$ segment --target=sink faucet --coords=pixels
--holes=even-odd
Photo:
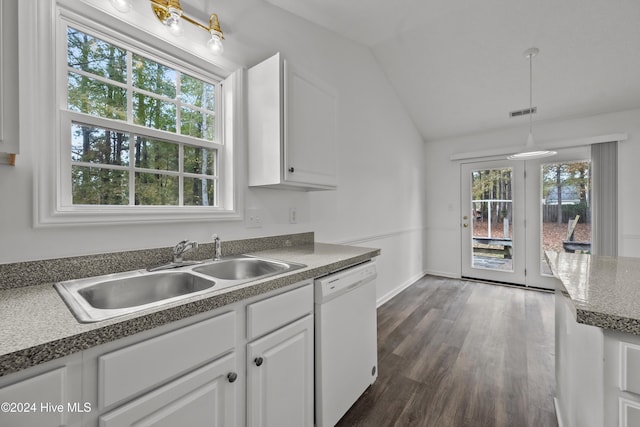
[[[222,255],[221,252],[221,241],[218,235],[214,233],[213,237],[215,248],[215,254],[213,259],[214,261],[218,261],[220,260]]]
[[[173,249],[173,263],[183,263],[183,254],[188,251],[192,249],[197,249],[199,243],[187,240],[183,240],[178,243]]]

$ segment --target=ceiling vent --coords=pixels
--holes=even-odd
[[[509,117],[513,118],[514,117],[518,117],[536,113],[537,111],[537,107],[531,107],[533,108],[528,108],[509,112]]]

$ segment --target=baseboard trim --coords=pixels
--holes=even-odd
[[[425,275],[432,275],[437,276],[454,279],[461,279],[461,278],[460,274],[441,271],[427,269],[426,271],[425,269]]]
[[[558,427],[563,427],[565,426],[562,419],[561,413],[559,409],[559,403],[557,397],[554,397],[554,404],[557,422],[558,423]]]
[[[384,295],[379,299],[377,300],[376,305],[378,308],[384,304],[403,291],[409,287],[414,284],[423,277],[429,273],[424,272],[416,275],[411,278],[396,288]]]

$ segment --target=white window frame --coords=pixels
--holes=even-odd
[[[20,2],[19,18],[20,26],[20,52],[33,52],[20,57],[21,80],[20,129],[33,147],[34,167],[34,226],[155,222],[186,222],[242,219],[242,178],[238,171],[242,156],[238,143],[241,129],[242,70],[232,73],[224,80],[218,76],[229,72],[208,62],[197,55],[184,49],[175,49],[156,34],[150,34],[124,22],[117,17],[84,2],[60,0],[56,6],[53,2]],[[112,121],[67,110],[67,66],[66,61],[67,25],[95,36],[198,78],[222,80],[221,96],[216,96],[216,135],[221,135],[221,145],[213,144],[208,148],[218,148],[217,192],[218,206],[136,206],[74,205],[70,204],[71,162],[69,150],[71,121],[83,122],[82,117],[90,117],[90,124],[107,123]],[[123,122],[115,121],[123,131],[141,129],[145,135],[189,145],[207,146],[206,141]],[[209,73],[206,69],[215,69],[217,73]],[[110,2],[101,2],[108,7]]]

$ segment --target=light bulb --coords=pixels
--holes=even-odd
[[[124,13],[125,13],[129,12],[132,8],[132,4],[131,0],[110,0],[111,5],[118,11]]]
[[[207,41],[207,45],[208,47],[214,55],[219,55],[223,53],[224,52],[224,48],[220,35],[215,32],[216,31],[211,31],[211,38]]]
[[[184,31],[181,21],[182,10],[172,7],[168,7],[168,16],[165,20],[164,23],[167,27],[169,31],[173,34],[177,36],[181,36]]]

